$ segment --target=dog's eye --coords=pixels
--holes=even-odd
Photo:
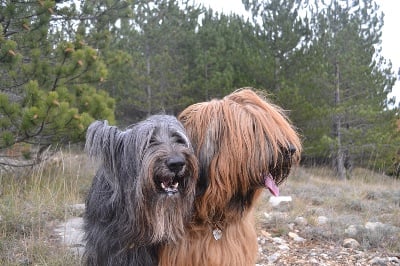
[[[186,141],[183,139],[179,137],[176,139],[176,142],[183,145],[187,145]]]
[[[183,145],[187,145],[187,143],[185,139],[181,136],[178,134],[174,134],[172,137],[175,143],[181,144]]]
[[[154,136],[152,136],[149,141],[148,144],[151,145],[157,143],[157,138]]]

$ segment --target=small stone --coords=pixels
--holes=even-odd
[[[321,253],[319,256],[323,258],[328,259],[329,257],[330,256],[324,253]]]
[[[294,221],[295,224],[300,226],[304,226],[307,225],[307,221],[304,217],[298,216],[300,217],[296,217]]]
[[[374,257],[376,258],[371,259],[369,262],[370,265],[379,266],[385,266],[387,265],[386,261],[387,263],[387,259],[379,257]]]
[[[328,222],[328,218],[324,216],[319,216],[317,219],[317,224],[319,225],[323,225],[327,223]]]
[[[273,217],[270,213],[264,212],[265,221],[268,222],[270,222],[271,221]]]
[[[287,242],[283,239],[278,237],[275,237],[272,239],[274,243],[279,244],[283,244]]]
[[[277,261],[281,255],[279,254],[281,253],[276,252],[271,255],[267,257],[268,262],[273,263]]]
[[[400,265],[400,259],[396,257],[389,257],[387,258],[389,262],[395,263]]]
[[[278,249],[283,251],[287,251],[290,250],[289,246],[286,244],[280,244],[282,245],[278,245]]]
[[[285,202],[290,202],[292,201],[292,197],[290,196],[280,196],[274,197],[276,196],[271,196],[269,200],[269,203],[274,207],[278,206],[280,203]]]
[[[264,230],[261,230],[261,234],[265,237],[267,238],[271,238],[271,234],[268,232]]]
[[[360,245],[358,241],[352,238],[346,238],[348,239],[344,239],[343,243],[343,247],[348,248],[350,248],[355,249],[359,247]]]
[[[306,240],[295,233],[294,232],[290,232],[288,233],[289,237],[290,237],[296,242],[303,242]]]
[[[60,236],[61,241],[67,246],[70,247],[73,252],[80,255],[83,254],[84,246],[84,238],[83,223],[83,219],[79,217],[74,217],[61,224],[56,228],[54,230],[56,234]]]

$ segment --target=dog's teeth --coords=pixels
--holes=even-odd
[[[178,189],[179,182],[176,183],[171,186],[176,189],[177,187]]]
[[[161,187],[164,189],[166,189],[166,185],[165,187],[164,183],[161,183]]]

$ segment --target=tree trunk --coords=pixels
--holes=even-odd
[[[279,89],[281,88],[279,79],[280,75],[280,66],[281,62],[279,57],[277,56],[275,56],[275,61],[274,78],[274,89],[275,93],[281,90]]]
[[[342,180],[346,178],[346,170],[344,164],[344,155],[342,143],[341,128],[341,114],[336,111],[334,125],[334,131],[336,135],[337,145],[337,151],[336,155],[333,159],[337,162],[335,164],[338,177]],[[336,59],[335,66],[335,106],[339,108],[340,102],[340,73],[339,64]]]
[[[147,83],[146,89],[147,95],[147,116],[151,115],[152,107],[151,98],[152,96],[152,92],[150,82],[151,69],[150,56],[150,49],[148,44],[146,44],[145,52],[146,54],[146,74],[148,78]]]

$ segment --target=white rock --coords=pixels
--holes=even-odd
[[[303,217],[299,216],[300,217],[296,217],[294,221],[295,224],[298,225],[303,226],[307,225],[308,222],[306,221],[308,220]]]
[[[269,221],[272,219],[272,215],[266,212],[264,212],[264,216],[268,222]]]
[[[373,231],[379,228],[384,228],[385,226],[386,225],[380,222],[368,222],[365,224],[365,228],[369,230]]]
[[[328,218],[324,216],[319,216],[317,219],[317,224],[319,225],[323,225],[327,223],[328,222]]]
[[[272,237],[273,242],[277,244],[284,244],[287,242],[283,239],[278,237],[274,237],[273,239]]]
[[[83,219],[79,217],[74,217],[59,225],[55,230],[55,231],[60,237],[63,243],[69,247],[76,253],[79,255],[83,255],[84,246],[84,242],[83,238],[84,234],[83,227]]]
[[[271,196],[269,200],[269,203],[274,207],[278,206],[280,203],[285,202],[290,202],[292,201],[292,197],[290,196],[280,196],[274,197],[276,196]]]
[[[267,260],[271,263],[273,263],[277,261],[281,255],[280,253],[276,252],[271,255],[267,257]]]
[[[288,233],[289,237],[290,237],[296,242],[303,242],[306,240],[295,233],[294,232],[290,232]]]
[[[387,265],[387,263],[385,262],[389,261],[385,258],[377,257],[374,258],[369,261],[370,266],[371,265]]]
[[[286,251],[290,250],[289,246],[286,244],[280,244],[282,245],[278,245],[278,249],[282,251]]]
[[[389,262],[392,262],[400,265],[400,259],[396,257],[389,257],[387,258]]]

